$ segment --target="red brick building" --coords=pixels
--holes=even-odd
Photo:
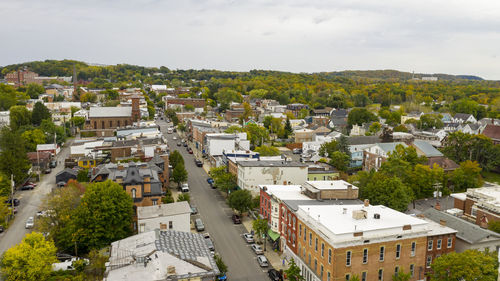
[[[37,73],[24,69],[26,70],[20,70],[12,72],[6,74],[5,77],[8,83],[14,83],[16,87],[22,86],[25,85],[32,83],[36,83],[36,82],[35,78],[39,76]]]

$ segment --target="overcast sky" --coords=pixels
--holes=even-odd
[[[421,0],[417,1],[359,0],[277,0],[273,1],[213,0],[77,0],[0,0],[0,65],[47,59],[75,59],[93,63],[111,64],[124,63],[148,66],[166,66],[172,69],[212,69],[245,71],[253,69],[266,69],[299,72],[386,69],[425,73],[472,74],[488,79],[500,79],[500,0]]]

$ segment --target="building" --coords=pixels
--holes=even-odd
[[[404,214],[384,206],[371,206],[366,200],[364,205],[300,205],[296,213],[298,234],[296,240],[290,239],[292,245],[296,244],[296,251],[289,247],[285,249],[284,253],[295,260],[301,271],[306,281],[317,280],[348,280],[355,274],[359,276],[360,280],[391,280],[392,276],[402,270],[411,274],[411,280],[424,280],[427,239],[429,231],[428,223],[424,220]]]
[[[430,231],[428,232],[427,241],[427,248],[425,268],[425,273],[428,274],[432,273],[431,266],[433,261],[437,258],[441,256],[455,251],[456,239],[457,230],[451,228],[447,226],[445,222],[440,221],[440,223],[435,222],[429,219],[425,219],[425,217],[422,217],[429,223],[429,227]],[[430,280],[429,276],[427,280]]]
[[[292,113],[295,117],[299,117],[300,113],[301,110],[304,109],[308,110],[309,106],[304,104],[298,103],[294,103],[292,104],[288,104],[286,107],[286,112],[288,112]]]
[[[165,96],[163,99],[165,103],[165,108],[170,108],[178,106],[183,107],[187,105],[191,105],[195,108],[203,108],[207,105],[205,99],[189,98],[181,98],[169,96]]]
[[[456,193],[451,195],[454,199],[454,208],[461,210],[464,215],[476,224],[484,228],[487,228],[489,222],[496,221],[500,221],[500,185],[489,185],[479,188],[470,188],[464,193]]]
[[[295,185],[304,183],[307,179],[307,165],[302,163],[289,161],[237,161],[238,169],[238,186],[242,189],[250,190],[253,194],[258,195],[259,193],[259,185],[271,185],[276,184],[291,185],[289,184]]]
[[[456,113],[454,117],[452,118],[452,122],[455,123],[463,124],[464,123],[477,123],[477,121],[473,115],[471,114],[460,113]]]
[[[111,244],[110,256],[109,261],[106,265],[106,271],[103,281],[125,281],[148,280],[156,281],[165,280],[188,280],[211,281],[216,280],[220,272],[212,255],[202,235],[193,233],[170,230],[164,231],[157,229],[156,230],[142,233],[120,240],[116,241]]]
[[[402,115],[401,118],[401,124],[404,124],[409,120],[413,119],[417,121],[420,120],[421,116],[425,114],[422,112],[412,112],[407,115]]]
[[[0,127],[9,126],[10,124],[10,111],[0,111]]]
[[[65,168],[65,169],[57,173],[55,177],[56,184],[65,183],[65,184],[71,179],[77,180],[78,171],[77,169]]]
[[[97,136],[113,136],[116,129],[121,127],[125,127],[133,125],[133,122],[137,122],[141,117],[141,112],[139,106],[139,101],[140,97],[135,94],[132,98],[132,107],[91,107],[89,113],[89,118],[85,127],[90,130],[95,131]]]
[[[27,156],[33,168],[38,168],[39,166],[39,170],[42,171],[49,167],[50,162],[52,159],[52,153],[50,152],[29,152],[28,151]]]
[[[303,128],[305,129],[302,129],[294,130],[295,143],[313,142],[314,133],[314,131],[309,129]]]
[[[390,153],[394,151],[398,145],[402,145],[403,147],[407,147],[406,143],[400,142],[394,142],[392,143],[378,143],[364,150],[363,170],[368,171],[373,170],[371,169],[377,170],[381,167],[382,163],[386,161]]]
[[[314,181],[318,180],[329,181],[334,180],[339,178],[339,173],[333,166],[326,163],[321,162],[318,162],[314,163],[308,163],[308,181]]]
[[[187,201],[182,201],[173,203],[150,206],[140,207],[137,208],[138,229],[138,233],[153,231],[154,229],[167,230],[172,230],[186,232],[190,232],[190,221],[191,209]]]
[[[37,153],[48,152],[55,156],[56,155],[60,152],[60,148],[58,145],[54,144],[38,144],[36,148]]]
[[[489,124],[488,123],[482,132],[482,134],[492,139],[493,143],[496,144],[500,144],[500,125],[495,125]]]

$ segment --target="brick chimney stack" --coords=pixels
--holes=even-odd
[[[140,112],[139,103],[140,97],[136,94],[135,94],[131,97],[132,103],[132,116],[133,122],[135,122],[139,121],[141,116]]]
[[[441,210],[441,207],[439,202],[440,201],[436,202],[435,209],[439,211]]]

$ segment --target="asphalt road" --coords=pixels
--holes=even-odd
[[[268,280],[267,274],[267,270],[260,267],[256,260],[256,256],[243,239],[242,234],[246,231],[243,225],[234,225],[231,220],[232,210],[228,207],[223,198],[217,190],[211,189],[206,180],[208,176],[202,168],[196,166],[194,162],[194,156],[188,153],[184,147],[177,147],[177,142],[172,139],[174,135],[178,137],[177,133],[171,134],[166,133],[167,124],[163,121],[158,121],[162,132],[167,138],[171,152],[175,150],[179,150],[184,158],[185,163],[185,167],[188,172],[188,182],[190,190],[191,203],[197,206],[200,217],[205,225],[205,232],[209,232],[215,245],[216,250],[220,255],[228,268],[228,280],[248,281],[263,280]]]
[[[20,199],[20,204],[17,208],[18,211],[15,217],[15,220],[5,232],[0,234],[0,256],[8,249],[16,244],[20,243],[26,233],[30,233],[33,229],[26,229],[25,226],[26,220],[31,216],[35,218],[35,225],[36,223],[36,213],[39,211],[44,199],[48,193],[50,193],[53,187],[55,187],[55,175],[64,168],[64,160],[69,153],[69,149],[70,143],[67,143],[61,150],[56,159],[62,163],[52,170],[53,171],[49,174],[42,175],[42,179],[33,190],[29,190],[23,191],[19,190],[15,192],[14,197]]]

